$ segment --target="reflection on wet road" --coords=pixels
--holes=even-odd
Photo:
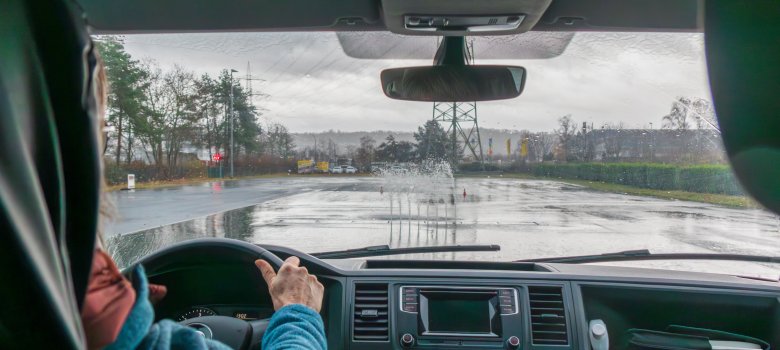
[[[312,186],[318,189],[328,188],[329,180],[313,182],[309,179],[284,178],[231,181],[218,181],[194,185],[167,187],[150,190],[127,191],[114,192],[119,217],[105,229],[108,236],[133,232],[154,228],[164,225],[203,217],[223,211],[245,207],[280,197],[312,190]]]
[[[759,210],[739,210],[704,204],[590,191],[582,187],[553,181],[483,178],[435,179],[354,177],[350,178],[295,178],[241,181],[215,194],[212,184],[208,185],[119,194],[118,209],[127,219],[113,225],[114,233],[130,232],[149,227],[167,225],[119,236],[111,241],[112,250],[121,265],[125,265],[151,252],[174,242],[196,237],[227,237],[258,243],[282,245],[308,252],[326,251],[385,244],[397,247],[457,244],[500,244],[501,252],[419,254],[407,257],[426,259],[466,259],[511,260],[526,258],[600,253],[633,249],[649,249],[653,252],[711,252],[771,255],[780,253],[780,223],[775,215]],[[620,265],[656,267],[751,275],[778,276],[780,266],[729,262],[654,261],[625,263]]]

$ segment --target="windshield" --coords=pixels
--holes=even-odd
[[[521,97],[491,102],[413,102],[388,99],[381,90],[380,71],[390,68],[431,65],[439,40],[378,33],[221,33],[95,36],[106,67],[110,85],[105,174],[117,210],[103,230],[108,246],[120,265],[127,265],[156,250],[179,241],[202,237],[228,237],[255,243],[281,245],[311,253],[381,245],[404,247],[479,244],[500,244],[499,252],[441,252],[378,257],[502,261],[644,249],[657,253],[725,253],[775,255],[780,249],[778,217],[760,208],[742,192],[727,164],[709,91],[702,33],[532,33],[510,37],[466,39],[471,63],[524,66],[528,74]],[[643,261],[612,264],[778,277],[779,266],[716,261]]]

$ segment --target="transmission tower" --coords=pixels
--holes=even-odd
[[[450,136],[452,141],[451,148],[455,151],[459,150],[458,143],[463,142],[465,146],[477,162],[484,164],[484,157],[478,123],[476,102],[434,102],[433,107],[433,120],[447,127],[447,132]],[[474,64],[473,41],[468,44],[462,43],[461,46],[464,46],[465,64]]]
[[[433,120],[434,120],[447,127],[447,132],[451,137],[452,142],[451,146],[453,150],[459,150],[458,143],[463,142],[475,160],[481,163],[483,162],[483,152],[477,117],[477,109],[476,102],[435,102],[433,108]]]
[[[249,97],[249,102],[251,106],[254,106],[254,97],[256,96],[265,97],[269,96],[266,94],[261,92],[259,93],[253,93],[253,81],[264,81],[266,80],[252,76],[250,62],[247,62],[247,66],[246,75],[244,78],[237,78],[240,80],[244,80],[247,86],[247,93]]]

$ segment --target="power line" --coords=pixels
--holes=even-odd
[[[268,97],[269,95],[261,92],[257,93],[253,93],[253,83],[256,81],[266,82],[266,80],[258,77],[253,76],[251,73],[251,65],[250,61],[247,61],[247,67],[246,76],[243,78],[235,78],[240,81],[242,80],[245,81],[246,85],[247,96],[249,96],[249,102],[252,107],[254,107],[253,97],[257,96]]]

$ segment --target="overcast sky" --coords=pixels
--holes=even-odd
[[[265,109],[262,119],[281,122],[293,132],[321,131],[330,129],[347,131],[376,130],[411,131],[432,117],[432,103],[393,101],[382,94],[379,82],[380,70],[392,67],[429,65],[436,47],[435,38],[418,38],[401,45],[393,44],[394,54],[385,50],[381,36],[364,42],[377,43],[371,52],[385,52],[394,59],[363,59],[346,56],[335,33],[215,33],[211,34],[154,34],[125,36],[126,50],[137,59],[151,58],[165,68],[177,64],[199,73],[215,74],[226,68],[236,69],[235,77],[245,78],[248,62],[254,77],[265,80],[253,82],[253,90],[265,92],[269,97],[255,99],[256,104]],[[544,59],[513,59],[491,60],[479,57],[528,57],[529,48],[544,47],[544,43],[516,45],[510,40],[475,46],[477,64],[512,64],[526,67],[528,74],[524,93],[517,99],[478,103],[480,127],[548,131],[554,128],[559,117],[570,113],[577,122],[588,121],[598,127],[604,123],[623,122],[626,127],[647,127],[651,122],[656,129],[677,95],[710,99],[705,64],[702,34],[680,33],[577,33],[560,56]],[[496,45],[499,53],[490,55]],[[400,59],[396,57],[414,57],[418,59]]]

